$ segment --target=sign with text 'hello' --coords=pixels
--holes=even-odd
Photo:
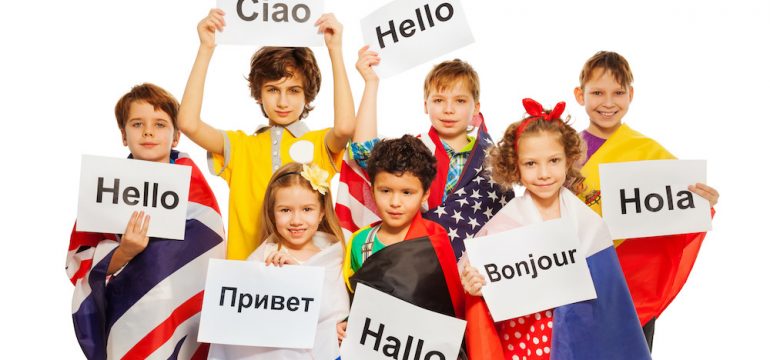
[[[192,167],[130,159],[119,159],[106,157],[82,155],[77,222],[77,231],[123,234],[133,211],[145,211],[151,218],[147,236],[171,239],[184,240],[189,189]]]
[[[317,29],[314,24],[323,13],[324,4],[323,0],[217,0],[217,7],[225,12],[225,26],[223,31],[216,34],[217,42],[221,44],[274,46],[320,46],[324,44],[323,35],[317,33]]]
[[[313,347],[320,311],[324,271],[323,267],[288,265],[282,267],[266,266],[263,262],[213,259],[209,262],[198,338],[199,342],[252,346],[309,349]]]
[[[426,0],[422,1],[406,0],[397,0],[388,4],[361,20],[364,41],[372,50],[378,52],[382,60],[375,69],[379,76],[385,77],[393,75],[469,44],[474,40],[463,9],[460,0]]]
[[[355,297],[349,314],[346,335],[341,345],[340,353],[342,359],[379,359],[452,360],[457,358],[467,322],[458,319],[426,310],[359,283],[356,287]]]
[[[710,205],[707,200],[689,191],[688,186],[699,182],[706,183],[706,160],[655,160],[646,161],[600,164],[599,169],[600,174],[602,213],[613,238],[618,239],[689,233],[707,231],[711,229]]]
[[[572,303],[596,298],[596,293],[587,263],[579,245],[576,229],[567,220],[557,219],[473,239],[466,239],[465,244],[470,263],[479,270],[487,283],[482,289],[482,293],[493,318],[497,322]]]

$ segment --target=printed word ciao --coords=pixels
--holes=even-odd
[[[143,183],[143,191],[140,192],[139,188],[131,186],[126,187],[122,192],[122,196],[119,196],[120,190],[120,179],[114,179],[112,188],[105,187],[103,177],[98,177],[97,192],[96,203],[102,203],[106,194],[112,194],[112,204],[118,204],[119,198],[127,205],[138,205],[141,198],[142,206],[156,208],[159,200],[162,207],[169,210],[176,208],[179,203],[179,195],[172,191],[166,191],[160,194],[158,183],[152,183],[152,188],[150,183],[146,182]]]
[[[633,205],[637,214],[642,212],[642,202],[647,211],[654,212],[658,212],[665,207],[669,210],[674,210],[675,205],[678,209],[683,210],[690,208],[695,208],[692,192],[684,190],[677,192],[677,199],[675,204],[673,196],[673,192],[670,186],[665,186],[665,199],[661,194],[653,193],[645,196],[643,202],[639,188],[633,188],[634,196],[627,199],[625,189],[620,189],[620,193],[621,211],[623,215],[627,214],[627,204]]]
[[[433,350],[426,352],[424,356],[422,354],[425,341],[422,339],[417,339],[416,344],[413,336],[408,335],[405,342],[398,338],[393,336],[384,337],[385,328],[385,324],[379,324],[378,328],[376,332],[370,329],[371,319],[366,316],[364,329],[360,339],[360,345],[365,346],[369,336],[374,339],[372,346],[373,351],[380,351],[380,346],[382,345],[382,352],[385,355],[394,359],[407,360],[426,360],[435,359],[446,360],[446,356],[441,352]],[[386,344],[382,344],[383,337]]]
[[[309,20],[311,16],[310,8],[304,4],[296,4],[290,8],[287,4],[279,2],[270,5],[267,0],[262,1],[261,13],[253,10],[247,16],[247,11],[244,4],[247,0],[238,0],[236,8],[237,14],[239,18],[245,21],[254,21],[261,17],[261,22],[290,22],[290,20],[299,23],[303,23]],[[248,0],[254,4],[259,4],[259,0]]]
[[[548,270],[554,267],[558,267],[570,265],[575,263],[574,253],[578,250],[576,249],[565,251],[561,251],[561,260],[559,254],[555,253],[551,256],[547,255],[541,256],[535,260],[533,254],[529,254],[529,262],[526,260],[504,265],[500,268],[497,264],[485,264],[484,268],[491,282],[497,282],[504,278],[511,279],[516,276],[521,277],[524,275],[530,275],[531,270],[531,278],[537,278],[538,274],[538,268],[542,271]]]
[[[236,297],[238,300],[238,313],[241,313],[243,309],[252,307],[256,309],[273,310],[278,311],[287,310],[293,312],[303,309],[300,305],[304,302],[304,312],[309,312],[310,304],[316,299],[305,297],[300,298],[293,296],[286,297],[278,295],[272,295],[262,294],[264,295],[244,293],[238,294],[238,289],[234,287],[222,287],[220,297],[219,306],[225,306],[226,292],[230,291],[230,307],[236,307]]]
[[[377,38],[381,49],[385,49],[385,37],[390,36],[394,44],[399,42],[398,34],[405,38],[415,35],[417,31],[415,27],[416,24],[420,31],[424,31],[436,25],[435,19],[441,22],[445,22],[451,19],[454,14],[454,9],[450,3],[442,3],[432,10],[428,4],[424,5],[422,9],[420,8],[415,9],[415,20],[409,19],[401,21],[397,29],[394,20],[388,20],[388,29],[383,31],[380,25],[376,27]]]

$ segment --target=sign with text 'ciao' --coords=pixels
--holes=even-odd
[[[225,12],[225,26],[223,31],[216,34],[218,44],[281,46],[320,46],[324,44],[323,35],[318,34],[314,24],[322,14],[324,6],[323,0],[217,0],[217,7]]]
[[[613,238],[618,239],[689,233],[707,231],[711,229],[710,205],[707,200],[689,191],[688,186],[699,182],[706,183],[706,160],[655,160],[604,164],[599,165],[601,192],[602,214]]]
[[[188,166],[183,166],[131,159],[120,159],[87,155],[82,155],[77,222],[77,231],[123,234],[133,211],[145,211],[151,218],[147,236],[181,240],[184,239],[189,188],[192,168]]]
[[[478,269],[487,282],[481,290],[493,319],[497,322],[572,303],[596,298],[596,293],[587,263],[579,245],[576,229],[567,220],[557,219],[522,227],[507,231],[477,238],[467,239],[465,244],[470,264]]]
[[[349,314],[346,335],[341,345],[340,353],[342,359],[398,359],[421,360],[453,360],[457,358],[467,322],[458,319],[426,310],[359,283],[356,287],[355,297]]]
[[[393,75],[469,44],[474,40],[463,9],[460,0],[426,0],[422,1],[406,0],[397,0],[388,4],[361,20],[364,41],[372,50],[378,52],[382,60],[375,69],[379,76],[385,77]]]
[[[199,342],[237,345],[309,349],[313,348],[320,311],[322,290],[324,279],[324,267],[288,265],[282,267],[266,266],[263,262],[213,259],[209,262],[198,338]]]

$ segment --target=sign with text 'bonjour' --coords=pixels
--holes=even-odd
[[[324,0],[217,0],[217,7],[225,12],[225,27],[221,33],[217,32],[217,43],[224,44],[272,46],[320,46],[324,44],[323,35],[317,33],[317,29],[314,24],[323,13],[324,5]]]
[[[189,189],[192,167],[130,159],[121,159],[87,155],[82,155],[77,222],[77,231],[123,234],[133,211],[143,211],[151,216],[147,236],[171,239],[184,240]]]

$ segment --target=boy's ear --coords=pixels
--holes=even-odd
[[[573,93],[577,102],[582,106],[586,105],[585,104],[584,99],[584,95],[583,88],[582,90],[579,86],[574,88]]]
[[[425,203],[428,199],[430,195],[430,188],[429,188],[425,191],[420,203]]]
[[[474,113],[474,115],[478,115],[480,111],[480,102],[475,102]]]
[[[180,139],[180,130],[178,129],[177,128],[174,132],[173,140],[171,145],[173,145],[170,147],[174,148],[176,147]]]
[[[629,84],[629,102],[633,100],[634,93],[634,89],[632,85],[631,87]]]
[[[427,114],[428,114],[427,104],[427,100],[424,100],[424,113]]]
[[[122,128],[120,129],[121,133],[121,136],[123,145],[125,146],[129,145],[127,143],[126,133],[124,128]]]

